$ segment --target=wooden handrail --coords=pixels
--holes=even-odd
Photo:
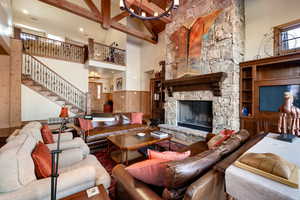
[[[96,44],[101,46],[105,46],[106,47],[115,49],[126,52],[126,50],[125,49],[121,49],[116,47],[114,47],[101,43],[97,42],[93,42]]]
[[[73,87],[77,90],[84,94],[84,92],[83,92],[78,88],[70,82],[65,79],[60,75],[49,67],[44,63],[36,58],[32,55],[28,53],[23,53],[27,55],[28,55],[33,59],[42,65],[48,68],[49,72],[50,71],[60,78]]]
[[[78,45],[47,38],[45,37],[32,34],[28,33],[22,32],[20,37],[23,42],[25,52],[29,53],[33,55],[51,58],[54,58],[69,61],[83,63],[85,62],[85,54],[86,48],[83,46]]]
[[[49,38],[42,36],[36,35],[29,33],[25,32],[21,32],[21,36],[23,34],[30,35],[34,37],[43,38],[44,39],[51,40],[51,41],[63,43],[69,45],[76,46],[80,48],[83,48],[84,46],[83,44],[81,47],[81,45],[70,43],[62,41]]]
[[[119,65],[125,66],[126,64],[126,50],[115,47],[113,47],[100,43],[96,42],[92,39],[89,39],[88,49],[89,53],[89,58],[97,61],[106,62]]]
[[[59,97],[67,103],[70,103],[75,106],[82,111],[86,111],[87,107],[86,102],[87,104],[87,94],[82,91],[74,85],[65,79],[50,68],[45,64],[37,59],[33,56],[28,53],[23,53],[22,71],[22,75],[29,78],[53,93],[57,94]]]

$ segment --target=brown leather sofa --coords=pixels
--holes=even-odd
[[[88,145],[92,153],[93,152],[97,151],[97,149],[101,148],[107,144],[107,140],[106,139],[108,136],[122,134],[126,133],[130,131],[142,130],[146,128],[147,128],[146,122],[146,118],[144,116],[143,120],[143,124],[131,124],[131,113],[117,113],[112,115],[116,116],[114,117],[117,119],[113,122],[106,122],[108,123],[100,122],[92,122],[93,129],[88,131],[84,131],[80,126],[78,120],[75,120],[75,127],[73,127],[77,129],[77,132],[81,133],[85,141]]]
[[[163,199],[168,200],[175,200],[179,199],[190,200],[223,200],[226,196],[224,190],[223,175],[214,170],[213,167],[217,162],[225,158],[240,147],[249,137],[249,133],[245,130],[241,130],[222,144],[222,145],[215,149],[207,150],[207,146],[205,142],[197,145],[204,145],[198,150],[203,151],[182,161],[176,161],[168,162],[166,167],[164,188],[159,188],[148,185],[134,178],[128,173],[123,165],[117,165],[113,170],[113,175],[117,182],[117,199],[128,200],[159,200]],[[195,147],[197,143],[191,146],[190,145],[192,151],[196,152]]]

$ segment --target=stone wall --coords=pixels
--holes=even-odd
[[[228,76],[224,81],[222,85],[222,97],[214,97],[211,91],[178,92],[174,93],[173,97],[167,97],[165,106],[166,114],[166,123],[172,125],[176,125],[177,100],[209,100],[213,101],[213,132],[217,132],[222,129],[226,128],[238,130],[240,126],[239,121],[239,63],[243,61],[244,51],[244,0],[186,0],[184,4],[176,11],[173,22],[167,25],[166,30],[167,57],[166,61],[169,63],[175,62],[172,43],[169,38],[173,32],[177,30],[181,26],[188,20],[192,18],[197,19],[198,17],[206,15],[217,9],[224,9],[217,19],[207,35],[203,38],[201,54],[198,65],[200,66],[201,74],[207,74],[217,72],[226,72]],[[166,65],[166,79],[173,79],[172,64]]]

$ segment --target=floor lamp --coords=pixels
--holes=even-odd
[[[61,109],[60,116],[58,116],[62,119],[60,128],[59,129],[57,143],[57,149],[52,151],[51,154],[52,158],[52,162],[51,181],[51,200],[56,200],[57,188],[57,180],[59,175],[58,173],[58,169],[59,155],[62,151],[60,149],[60,141],[61,133],[63,132],[66,125],[67,119],[69,117],[68,112],[68,108],[64,106]]]

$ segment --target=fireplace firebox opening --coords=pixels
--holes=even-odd
[[[212,105],[212,101],[204,101],[186,100],[178,101],[177,124],[179,126],[200,130],[210,132],[212,132],[213,127],[212,124],[213,118]]]

